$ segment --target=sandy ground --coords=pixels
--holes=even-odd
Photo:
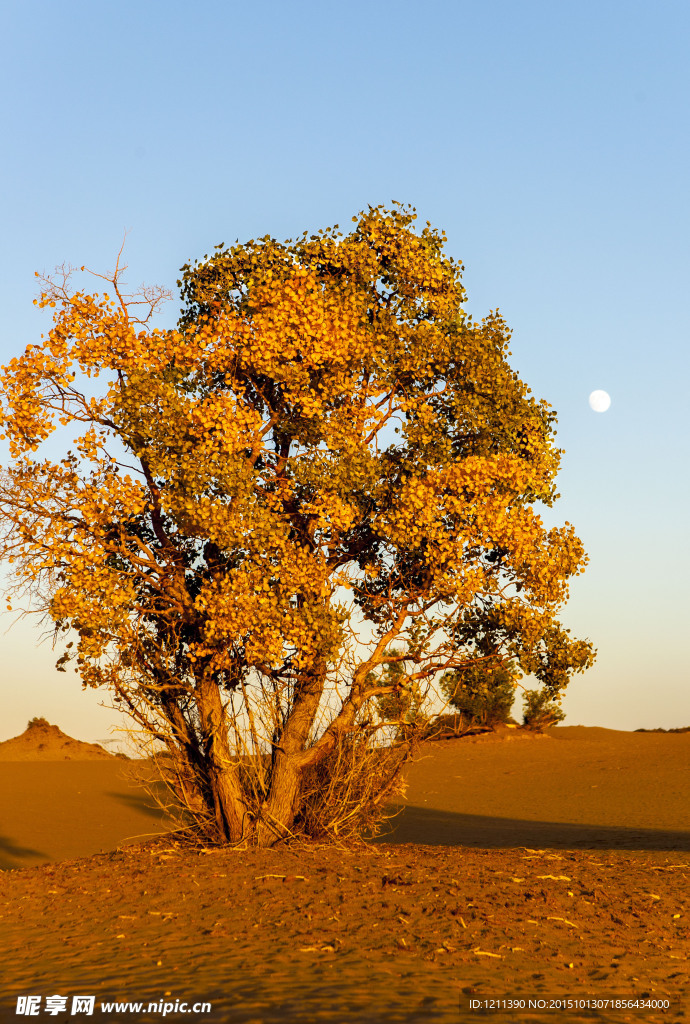
[[[14,1020],[17,995],[95,995],[99,1020],[160,1021],[162,1012],[101,1012],[101,1000],[212,1002],[210,1013],[167,1013],[166,1019],[203,1021],[464,1022],[485,1016],[470,1008],[470,999],[574,1000],[673,999],[670,1011],[574,1007],[561,1011],[500,1009],[498,1021],[690,1021],[690,734],[642,734],[560,727],[547,737],[444,741],[428,746],[409,770],[405,806],[388,837],[353,850],[310,847],[265,851],[189,851],[164,838],[137,845],[130,837],[164,827],[159,814],[122,773],[132,768],[114,759],[95,762],[0,763],[0,817],[4,841],[0,893],[0,1020]],[[41,1010],[42,1019],[72,1019],[67,1011],[51,1018]]]
[[[29,762],[0,762],[0,869],[28,867],[49,862],[88,856],[104,851],[110,851],[128,842],[139,842],[166,831],[163,815],[133,778],[132,766],[114,759],[105,761]]]
[[[113,850],[128,842],[141,841],[168,831],[163,815],[141,786],[148,773],[139,765],[112,755],[99,745],[73,739],[41,717],[31,721],[24,733],[0,744],[0,870],[25,867]]]
[[[690,850],[690,734],[638,733],[576,726],[553,728],[547,735],[533,737],[518,730],[471,740],[448,740],[422,746],[417,761],[409,770],[405,809],[396,829],[396,841],[495,847],[536,846],[583,849]]]

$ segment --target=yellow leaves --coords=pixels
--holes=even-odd
[[[212,657],[218,667],[230,645],[242,639],[248,659],[266,664],[281,664],[286,646],[303,652],[312,648],[330,630],[334,629],[337,623],[334,611],[324,612],[324,599],[330,590],[324,567],[317,564],[306,549],[293,547],[288,551],[263,558],[258,552],[236,569],[204,586],[195,601],[195,608],[203,623],[202,639],[195,649],[197,656]],[[294,594],[303,594],[302,600],[294,603]]]
[[[354,521],[356,513],[350,504],[340,497],[338,493],[325,487],[315,499],[303,503],[303,514],[314,517],[314,529],[344,533],[349,529]]]
[[[237,339],[243,335],[245,344],[239,349],[241,367],[250,364],[261,372],[269,372],[282,380],[294,401],[306,402],[307,415],[320,408],[316,397],[308,398],[310,372],[326,365],[331,374],[362,356],[367,343],[363,321],[365,310],[354,295],[333,289],[326,291],[313,273],[301,268],[285,281],[271,281],[255,288],[248,318],[234,322],[234,334]]]

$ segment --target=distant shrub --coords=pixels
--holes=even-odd
[[[375,698],[376,713],[379,719],[389,724],[394,731],[394,738],[399,741],[411,739],[419,733],[429,721],[429,717],[425,710],[426,698],[415,683],[408,684],[403,663],[395,662],[385,666],[379,678],[383,685],[391,685],[395,687],[393,691]],[[401,653],[394,649],[387,653],[395,655]]]
[[[509,722],[513,703],[518,670],[513,662],[495,663],[479,660],[461,669],[445,673],[441,681],[441,689],[448,702],[459,715],[461,728],[480,726],[491,728]]]
[[[525,690],[523,697],[523,723],[526,728],[536,731],[541,731],[565,719],[565,714],[560,706],[559,698],[555,697],[549,691],[542,689],[540,690]]]
[[[678,727],[666,729],[660,727],[648,729],[649,728],[639,728],[633,731],[640,733],[685,733],[690,732],[690,725],[685,727]]]

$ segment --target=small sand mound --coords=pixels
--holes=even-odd
[[[111,754],[100,745],[76,740],[63,733],[57,726],[50,724],[45,718],[34,718],[29,722],[25,733],[0,743],[0,761],[32,761],[47,760],[52,761],[75,760],[111,760],[115,755]]]
[[[488,727],[463,728],[461,719],[458,715],[448,714],[434,718],[421,739],[427,743],[460,740],[464,743],[486,742],[490,743],[503,742],[507,740],[544,738],[549,732],[544,733],[519,726],[515,722]]]

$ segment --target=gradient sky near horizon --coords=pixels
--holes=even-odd
[[[690,153],[688,129],[690,5],[680,2],[479,0],[353,0],[339,5],[307,0],[219,0],[98,3],[7,0],[0,18],[3,153],[0,162],[0,361],[4,363],[38,340],[47,323],[34,306],[35,274],[65,262],[109,270],[125,233],[129,280],[175,287],[179,266],[223,243],[270,234],[281,239],[349,220],[369,204],[407,202],[448,235],[448,252],[464,263],[469,310],[477,317],[498,306],[513,330],[512,363],[538,396],[547,399],[559,413],[559,444],[566,450],[552,522],[573,521],[591,557],[588,571],[576,581],[562,618],[575,634],[591,638],[600,651],[595,668],[573,680],[564,700],[567,723],[626,729],[690,725],[690,677],[686,647],[690,438],[687,391],[690,372],[687,316]],[[78,738],[103,741],[122,721],[97,692],[82,693],[75,675],[56,673],[50,642],[38,645],[39,628],[5,614],[0,633],[0,741],[21,732],[31,716],[44,716]],[[612,407],[601,415],[589,409],[588,396],[596,388],[610,392]],[[171,302],[166,319],[173,325],[178,307]]]

